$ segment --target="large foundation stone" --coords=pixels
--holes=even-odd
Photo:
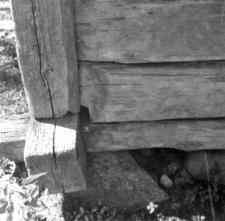
[[[160,188],[152,177],[148,173],[138,166],[136,162],[132,157],[127,151],[116,151],[118,152],[113,152],[90,154],[87,155],[87,183],[88,187],[86,192],[75,193],[75,195],[79,201],[87,202],[96,206],[100,200],[104,205],[120,207],[129,206],[136,204],[146,204],[151,201],[156,202],[164,200],[168,198],[167,194]]]

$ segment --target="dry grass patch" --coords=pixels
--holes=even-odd
[[[4,33],[1,33],[0,42],[0,117],[2,117],[20,114],[27,113],[28,111],[27,103],[25,98],[24,89],[22,83],[21,76],[18,65],[15,47],[15,37],[13,33],[5,31]]]

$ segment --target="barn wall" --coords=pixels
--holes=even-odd
[[[183,1],[135,0],[130,1],[124,0],[110,0],[106,1],[96,0],[88,0],[84,1],[74,0],[75,6],[75,23],[80,82],[81,104],[89,109],[92,122],[110,122],[147,121],[169,119],[204,118],[225,117],[225,77],[224,68],[225,46],[224,42],[225,36],[224,12],[225,8],[223,1],[201,1],[187,0]]]
[[[225,36],[224,7],[224,0],[219,0],[215,1],[209,0],[200,1],[192,0],[172,0],[168,1],[154,0],[87,0],[83,1],[79,0],[74,0],[75,6],[75,17],[77,41],[78,53],[78,60],[99,62],[106,61],[110,62],[135,63],[162,62],[194,61],[211,60],[221,60],[225,58],[225,46],[224,42]]]

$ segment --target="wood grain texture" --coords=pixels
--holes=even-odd
[[[87,152],[93,152],[110,151],[136,149],[147,148],[176,148],[181,150],[190,151],[209,149],[225,149],[225,120],[193,120],[171,121],[143,122],[104,123],[98,124],[91,124],[87,113],[82,113],[80,129],[82,133],[84,146]],[[27,117],[22,117],[20,118],[11,118],[11,120],[2,120],[0,124],[6,126],[1,127],[0,136],[1,142],[0,155],[6,154],[9,158],[18,161],[24,161],[23,153],[25,145],[25,139],[28,122]],[[52,163],[52,151],[50,149],[49,157]],[[81,156],[81,160],[86,158]],[[59,135],[58,138],[63,137]],[[81,150],[81,154],[83,154],[82,149]],[[14,127],[16,131],[13,130]]]
[[[75,4],[75,18],[77,38],[78,54],[79,60],[94,61],[114,61],[122,63],[135,63],[183,61],[204,60],[220,60],[225,58],[225,46],[224,42],[225,36],[225,27],[224,16],[225,6],[223,0],[212,1],[212,0],[197,1],[193,0],[185,0],[181,1],[177,0],[164,1],[158,0],[88,0],[84,1],[78,0],[74,0]]]
[[[17,49],[19,62],[26,94],[31,115],[36,118],[48,118],[61,117],[65,115],[69,112],[76,113],[79,111],[79,96],[77,62],[76,54],[75,39],[73,4],[72,0],[65,1],[59,0],[12,0],[12,8],[15,24],[15,28],[17,43]]]
[[[209,149],[213,150],[218,149],[225,149],[225,120],[192,120],[170,121],[142,122],[133,122],[111,123],[99,123],[93,124],[88,121],[88,116],[83,114],[83,119],[81,119],[82,125],[82,134],[85,148],[87,152],[115,151],[120,150],[152,148],[173,148],[185,151],[193,151]]]
[[[24,114],[24,115],[13,116],[6,118],[2,119],[1,117],[0,122],[0,156],[2,156],[6,157],[11,160],[13,160],[17,162],[23,162],[24,160],[24,151],[26,135],[29,119],[28,115]]]
[[[92,122],[114,122],[137,121],[146,121],[167,119],[204,118],[225,117],[225,67],[224,63],[210,64],[180,64],[174,65],[168,64],[148,65],[150,64],[134,65],[108,64],[97,63],[81,62],[79,66],[80,76],[81,105],[88,107]]]
[[[41,179],[41,184],[44,184],[52,193],[59,192],[72,192],[86,190],[85,174],[86,160],[85,153],[83,148],[79,130],[79,120],[77,115],[75,116],[52,120],[44,120],[38,121],[31,119],[28,129],[24,154],[26,164],[30,175],[37,174],[43,172],[49,173]]]

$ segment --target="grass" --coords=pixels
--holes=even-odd
[[[19,70],[18,64],[15,47],[15,37],[13,33],[9,31],[5,31],[1,33],[0,42],[0,118],[15,115],[26,113],[28,112],[28,109],[21,77],[21,74]]]
[[[16,52],[15,45],[15,35],[13,30],[11,13],[9,9],[5,9],[1,7],[2,6],[4,7],[6,1],[0,0],[0,119],[6,117],[13,115],[23,114],[28,112],[28,109],[23,86],[21,78],[21,74],[19,69]]]

